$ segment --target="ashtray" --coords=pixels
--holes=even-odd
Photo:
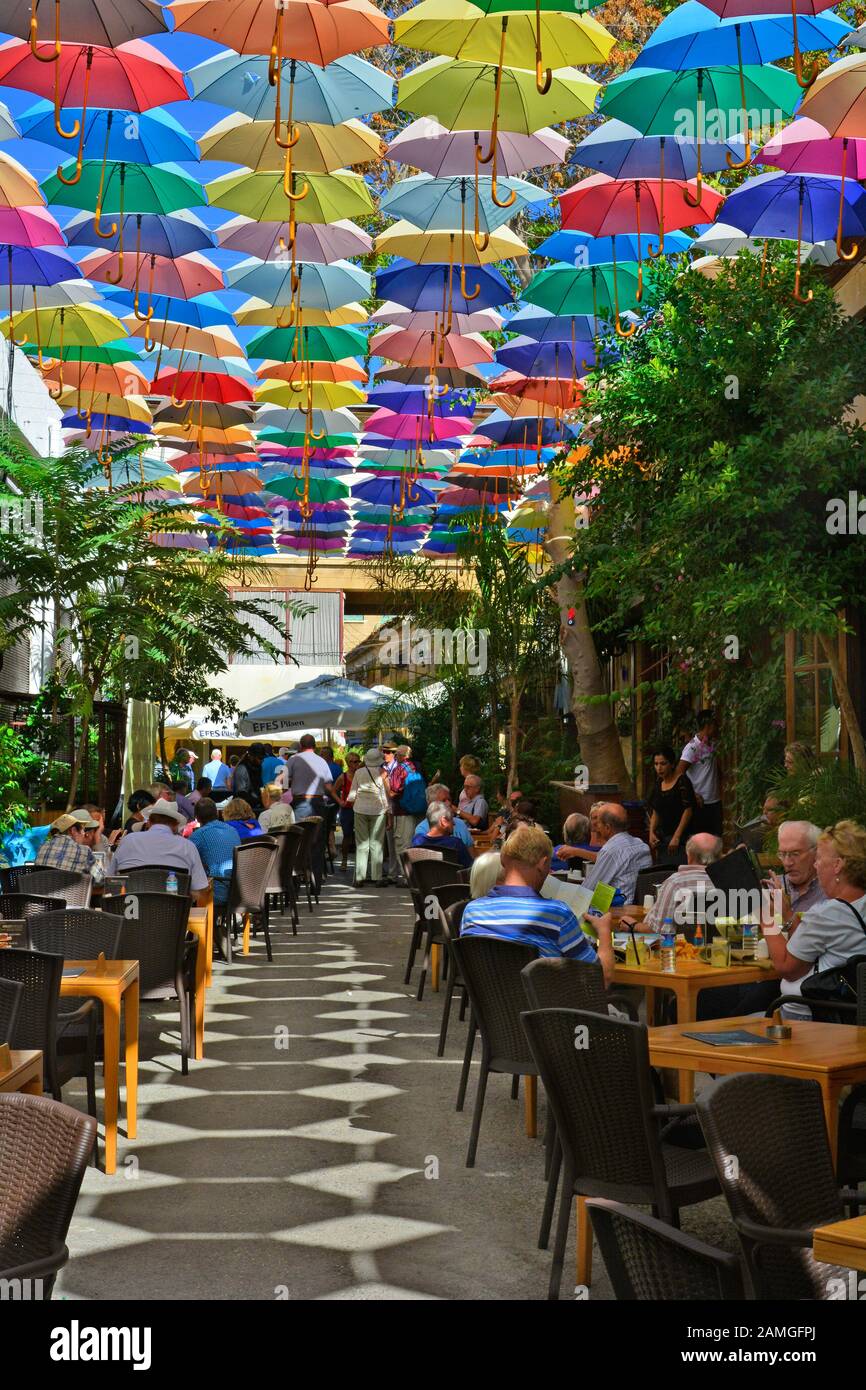
[[[791,1026],[787,1024],[774,1022],[766,1029],[766,1036],[775,1040],[790,1040],[792,1036],[792,1030]]]

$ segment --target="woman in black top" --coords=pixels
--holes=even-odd
[[[695,795],[689,778],[686,774],[676,775],[677,759],[671,746],[661,746],[655,750],[653,759],[657,782],[646,802],[651,814],[649,836],[651,847],[655,853],[657,862],[672,863],[685,863],[685,844],[696,807]]]

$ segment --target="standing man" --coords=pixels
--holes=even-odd
[[[193,764],[196,759],[196,755],[188,749],[181,748],[176,750],[174,761],[178,769],[178,778],[186,783],[183,791],[187,793],[195,789],[196,778]]]
[[[262,763],[262,785],[265,786],[277,780],[276,773],[286,765],[287,749],[280,748],[279,753],[275,754],[272,745],[264,744],[265,753]]]
[[[215,748],[211,750],[210,761],[202,768],[202,776],[210,780],[213,793],[219,793],[228,794],[229,770],[223,762],[221,749]],[[224,799],[224,796],[215,796],[214,800]]]
[[[721,836],[723,827],[721,791],[721,774],[716,751],[717,725],[713,710],[703,708],[696,716],[697,732],[683,748],[675,775],[687,774],[692,784],[698,809],[693,819],[693,831]]]
[[[299,751],[288,759],[285,772],[286,786],[292,793],[292,803],[296,822],[315,816],[321,817],[323,822],[321,835],[317,839],[317,847],[313,869],[317,892],[320,888],[324,871],[324,856],[326,828],[326,814],[329,801],[339,803],[328,764],[316,751],[316,742],[314,736],[305,733],[299,741]]]
[[[411,747],[404,744],[397,747],[386,768],[392,799],[394,854],[396,871],[395,876],[396,882],[402,886],[405,882],[402,870],[402,853],[412,846],[418,823],[426,811],[427,804],[425,783],[420,773],[413,762]]]

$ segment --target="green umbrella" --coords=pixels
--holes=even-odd
[[[336,480],[328,479],[310,478],[306,484],[302,477],[288,475],[270,481],[267,485],[267,491],[290,500],[300,500],[304,498],[310,502],[317,503],[346,498],[350,495],[350,486]]]
[[[282,445],[291,448],[302,448],[307,444],[314,443],[316,449],[344,448],[342,447],[354,448],[357,444],[357,435],[352,433],[343,433],[325,434],[312,440],[305,432],[288,432],[269,428],[261,431],[257,436],[259,443],[263,446],[270,444]],[[271,490],[269,483],[267,490]]]
[[[521,296],[522,301],[534,304],[558,316],[592,315],[596,318],[619,314],[624,307],[620,303],[621,294],[627,301],[626,307],[634,307],[638,282],[637,264],[630,261],[616,265],[575,268],[558,266],[546,269],[537,274]]]
[[[98,346],[70,346],[66,343],[62,348],[57,345],[42,346],[42,356],[47,359],[58,359],[79,363],[96,363],[112,365],[140,361],[138,355],[127,343],[117,344],[111,342]],[[38,350],[36,345],[28,344],[24,350],[31,356],[35,356]]]
[[[205,186],[211,205],[224,208],[257,221],[284,221],[292,210],[296,222],[326,224],[370,213],[375,209],[363,176],[348,172],[318,175],[292,172],[287,179],[284,173],[256,172],[228,173]],[[285,192],[288,186],[292,198]]]
[[[43,181],[41,186],[48,202],[86,210],[95,209],[95,218],[98,224],[101,214],[168,214],[195,206],[206,205],[207,200],[198,181],[168,166],[155,166],[116,161],[85,160],[83,164],[81,178],[72,186],[55,174]],[[71,161],[60,171],[69,177],[74,172],[75,166]]]
[[[257,334],[250,341],[246,350],[250,358],[266,358],[287,363],[295,350],[296,357],[308,362],[313,361],[335,362],[347,357],[363,355],[367,348],[367,335],[355,328],[325,326],[301,328],[301,336],[296,352],[295,346],[298,332],[297,328],[268,328]]]

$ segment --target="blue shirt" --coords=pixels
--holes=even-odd
[[[198,851],[206,872],[213,881],[214,902],[219,903],[227,902],[230,876],[232,872],[234,847],[240,843],[241,837],[233,826],[217,819],[202,826],[192,832],[189,839]]]
[[[453,823],[454,827],[454,834],[466,847],[471,847],[472,843],[472,837],[471,832],[467,825],[460,818],[455,818]],[[426,818],[416,825],[415,835],[426,836],[429,832],[429,820]]]
[[[214,760],[206,764],[202,770],[201,776],[210,780],[212,785],[212,790],[219,790],[227,785],[229,776],[229,768],[221,761]]]
[[[274,755],[268,755],[263,760],[261,769],[262,775],[262,785],[266,785],[272,782],[277,769],[286,766],[286,760]]]
[[[470,868],[472,864],[472,859],[464,843],[455,835],[432,837],[428,835],[416,833],[411,843],[413,847],[418,847],[433,850],[451,849],[458,853],[460,864],[466,868]]]
[[[566,956],[570,959],[592,963],[597,960],[596,952],[582,931],[579,923],[568,905],[561,900],[544,898],[532,888],[518,885],[497,885],[484,896],[469,902],[465,908],[460,931],[461,936],[481,936],[535,946],[541,956],[552,957]]]
[[[234,829],[240,839],[262,836],[265,832],[260,825],[257,820],[250,821],[238,820],[232,819],[223,823]]]

